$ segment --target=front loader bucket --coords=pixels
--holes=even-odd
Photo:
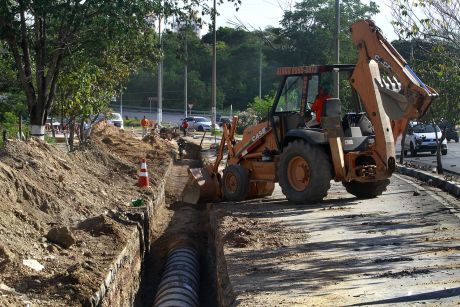
[[[212,167],[208,165],[202,168],[189,169],[189,175],[190,173],[189,181],[185,188],[183,192],[182,197],[183,202],[192,204],[196,204],[199,202],[210,201],[214,201],[218,200],[221,196],[219,181],[219,174],[213,172]]]

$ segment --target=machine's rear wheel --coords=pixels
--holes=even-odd
[[[384,180],[381,180],[373,182],[359,182],[355,181],[347,182],[342,182],[343,186],[346,188],[347,192],[354,195],[360,199],[367,199],[374,198],[382,194],[386,189],[390,182],[389,178]]]
[[[249,175],[247,170],[240,165],[230,165],[223,171],[222,184],[222,188],[224,196],[226,200],[235,201],[240,201],[246,199],[248,195],[249,191]]]
[[[281,155],[278,173],[279,183],[283,193],[289,201],[296,203],[306,203],[320,201],[326,196],[330,186],[330,181],[332,178],[332,168],[331,163],[327,154],[321,147],[309,144],[301,140],[297,140],[292,142],[286,147]]]

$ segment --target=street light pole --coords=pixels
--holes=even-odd
[[[211,121],[213,130],[215,128],[216,118],[216,0],[214,0],[213,3],[213,53],[212,74],[212,111],[211,109],[212,115]]]
[[[185,33],[185,59],[184,84],[184,103],[185,117],[187,117],[188,97],[188,54],[187,33],[188,27],[187,29],[187,24],[186,22]]]
[[[158,65],[158,108],[157,121],[159,125],[161,125],[162,119],[162,86],[163,70],[162,72],[163,65],[163,61],[161,58]],[[161,23],[162,19],[160,13],[158,21],[159,25],[158,32],[160,48],[160,53],[162,50],[162,44],[161,27]],[[160,0],[160,4],[161,6],[161,2]]]
[[[120,114],[122,118],[123,116],[123,97],[122,88],[120,91]]]
[[[260,43],[260,49],[259,66],[259,98],[262,98],[262,65],[262,59],[263,55],[262,52],[262,40]]]
[[[149,103],[149,115],[150,119],[154,118],[152,116],[152,106],[151,108],[153,97],[148,97]]]

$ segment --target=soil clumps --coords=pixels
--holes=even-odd
[[[144,142],[130,133],[109,126],[98,128],[94,130],[87,145],[69,154],[44,142],[32,140],[25,142],[11,141],[0,152],[0,306],[70,306],[87,305],[89,296],[93,295],[103,281],[105,271],[112,263],[126,241],[133,223],[122,223],[116,217],[133,210],[145,210],[141,208],[134,208],[131,203],[132,199],[142,198],[146,200],[155,198],[157,194],[156,187],[164,178],[165,172],[171,160],[172,144],[159,138],[149,142]],[[139,165],[141,158],[146,158],[152,189],[141,189],[137,187]]]

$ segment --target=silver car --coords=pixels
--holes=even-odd
[[[205,117],[201,117],[193,116],[191,117],[184,118],[188,121],[189,127],[188,129],[191,129],[199,131],[211,131],[212,124],[210,119]],[[179,127],[181,127],[183,119],[179,122]],[[217,124],[216,126],[216,130],[220,130]]]

